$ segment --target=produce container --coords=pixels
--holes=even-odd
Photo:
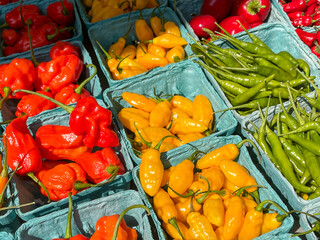
[[[14,205],[32,202],[38,203],[22,209],[17,209],[16,212],[19,217],[25,221],[29,220],[33,218],[43,216],[68,207],[68,198],[59,201],[47,203],[48,199],[41,194],[38,185],[33,182],[30,178],[15,175],[11,186],[16,196],[14,199]],[[120,134],[118,135],[120,142],[120,146],[114,149],[124,165],[126,172],[122,175],[118,175],[113,182],[99,187],[93,187],[82,191],[73,196],[73,198],[76,205],[80,202],[90,201],[105,195],[109,195],[119,191],[129,189],[132,177],[131,172],[133,165],[128,153],[123,139]],[[50,124],[68,126],[68,122],[70,117],[70,114],[60,108],[48,113],[42,113],[33,118],[28,119],[27,124],[33,136],[40,126]],[[116,125],[113,119],[112,127],[116,133],[119,133],[117,125]],[[100,106],[106,107],[102,100],[97,100]]]
[[[169,65],[166,71],[160,73],[155,71],[147,75],[140,78],[140,80],[128,82],[127,84],[114,87],[105,90],[103,94],[105,100],[110,107],[111,105],[114,114],[127,148],[135,164],[139,164],[141,160],[135,155],[130,142],[127,138],[126,132],[117,115],[122,108],[131,106],[121,98],[122,92],[129,92],[141,94],[149,96],[153,96],[154,86],[157,93],[173,95],[181,95],[192,100],[199,94],[205,95],[210,101],[215,112],[216,111],[226,108],[225,104],[221,99],[216,92],[208,82],[200,67],[190,60],[186,61]],[[237,125],[237,122],[230,112],[218,113],[215,115],[216,121],[216,131],[207,137],[197,140],[204,143],[210,141],[219,135],[229,135],[234,133]],[[178,151],[182,151],[187,147],[183,145],[164,153],[166,157],[174,156]],[[188,144],[193,144],[193,142]]]
[[[163,67],[157,67],[150,70],[142,74],[120,80],[113,80],[111,75],[107,66],[106,58],[105,54],[101,50],[101,48],[97,45],[96,41],[98,41],[105,50],[108,51],[109,47],[118,40],[118,39],[126,34],[132,23],[134,23],[139,18],[140,12],[133,12],[129,18],[125,15],[111,21],[105,21],[97,23],[96,25],[89,29],[89,36],[100,65],[102,71],[106,77],[109,87],[122,84],[140,79],[143,75],[149,76],[152,74],[159,74],[168,70],[171,65],[175,65],[176,63],[169,64]],[[165,19],[169,21],[172,21],[178,25],[180,29],[181,35],[188,43],[192,42],[191,38],[187,34],[187,30],[183,26],[178,18],[172,9],[166,8],[163,12]],[[126,39],[126,43],[129,44],[133,43],[134,41],[138,39],[136,35],[134,25],[133,25]],[[143,17],[149,25],[149,20],[151,17],[153,9],[148,9],[143,11]],[[193,54],[189,45],[184,47],[187,56]],[[112,31],[112,35],[108,34]],[[156,12],[157,16],[160,14]]]
[[[320,76],[319,69],[317,63],[317,58],[312,54],[310,50],[299,38],[292,30],[290,27],[281,23],[266,23],[249,30],[250,32],[258,37],[270,47],[273,52],[277,53],[281,51],[286,51],[290,53],[294,57],[298,59],[302,59],[306,61],[310,68],[310,76],[315,76],[315,84],[319,87]],[[230,102],[222,90],[219,85],[211,74],[205,70],[207,77],[228,107],[232,107]],[[245,116],[246,117],[239,115],[235,110],[231,110],[236,119],[240,124],[247,116],[254,116],[258,115],[258,111],[255,111],[249,115]],[[223,48],[231,48],[228,42],[220,39],[214,42],[217,45]],[[243,41],[252,42],[248,36],[245,32],[240,32],[242,33],[238,33],[237,38]]]
[[[82,0],[75,0],[76,3],[79,11],[80,16],[82,19],[87,29],[91,28],[91,27],[96,25],[100,22],[93,23],[91,23],[91,18],[88,14],[88,10],[89,12],[90,8],[85,8],[87,7],[83,4]],[[131,17],[130,15],[134,12],[129,12],[109,19],[103,20],[104,21],[102,22],[108,21],[112,21],[122,17],[130,19]],[[168,0],[157,0],[157,1],[162,9],[163,8],[167,6],[168,2]],[[143,11],[145,11],[144,9]]]
[[[82,30],[81,20],[74,0],[67,0],[72,3],[74,7],[75,19],[73,27],[74,27],[73,37],[67,40],[69,41],[74,40],[83,41],[83,37]],[[49,0],[43,1],[33,0],[23,1],[23,5],[28,5],[32,4],[37,5],[40,10],[40,14],[46,15],[46,10],[49,5],[53,3],[59,1],[57,0]],[[0,22],[1,24],[5,22],[5,14],[13,9],[18,6],[19,6],[20,2],[19,0],[18,2],[10,4],[3,6],[1,6],[0,11]],[[0,57],[1,61],[4,60],[10,59],[14,57],[25,58],[29,56],[31,51],[27,51],[23,53],[16,53],[9,56],[4,56],[2,50],[0,52]],[[42,49],[46,48],[46,46],[45,46],[37,48],[38,49]],[[51,45],[53,44],[49,45],[47,46],[53,46]]]
[[[85,202],[80,204],[74,205],[72,217],[72,235],[82,234],[89,237],[94,233],[97,220],[104,216],[108,216],[116,214],[119,214],[128,207],[138,204],[144,205],[137,191],[132,190],[122,191],[111,196],[96,199],[92,201]],[[63,238],[65,235],[66,226],[68,214],[68,209],[64,209],[46,216],[33,219],[23,224],[16,232],[15,239],[20,240],[26,239],[31,240],[41,239],[46,240],[50,240],[56,238]],[[124,219],[127,225],[128,226],[137,230],[138,235],[138,239],[153,239],[152,231],[149,217],[144,209],[138,208],[129,211],[125,214]]]
[[[174,7],[174,0],[169,0],[168,4],[171,8],[175,9],[175,11],[186,28],[191,35],[197,39],[198,39],[189,23],[193,16],[193,14],[198,15],[200,15],[201,7],[204,0],[195,0],[197,1],[189,0],[180,1],[178,0],[176,2],[176,10]],[[278,8],[278,4],[277,0],[271,0],[271,9],[268,17],[264,22],[268,23],[273,22],[280,22],[286,24],[288,24],[286,19],[284,17],[279,11]]]
[[[15,239],[14,238],[14,236],[13,235],[8,233],[9,232],[0,232],[0,239],[11,240]]]
[[[79,79],[81,81],[87,78],[92,75],[94,71],[92,67],[86,68],[85,66],[93,63],[89,53],[84,46],[81,41],[69,41],[73,44],[81,49],[82,57],[83,61],[85,65],[81,75]],[[15,118],[16,105],[20,99],[10,99],[5,102],[1,111],[0,118],[0,122]],[[85,85],[85,89],[89,91],[91,95],[98,99],[102,99],[102,88],[97,74],[91,81]],[[51,60],[49,53],[52,46],[47,46],[41,49],[35,49],[35,57],[38,62],[46,62]],[[6,63],[10,63],[13,58],[2,61],[1,60],[1,64]],[[30,53],[23,57],[31,60]],[[46,113],[49,113],[53,110],[47,110]],[[2,125],[3,129],[7,125]],[[99,68],[97,65],[97,69]]]
[[[304,214],[301,214],[299,220],[299,222],[303,230],[304,231],[308,231],[313,227],[316,220],[313,218]],[[320,206],[319,203],[314,203],[316,204],[310,204],[306,206],[302,209],[302,211],[312,215],[314,214],[319,214],[320,210]],[[307,233],[306,237],[308,240],[312,240],[319,239],[319,232],[312,232],[308,234]],[[315,217],[319,218],[319,216],[317,215]]]
[[[245,118],[241,124],[242,134],[245,137],[250,139],[255,142],[259,150],[262,160],[260,165],[256,160],[255,164],[259,164],[259,167],[263,169],[262,171],[267,175],[272,182],[271,185],[276,188],[283,198],[287,200],[291,208],[295,210],[300,210],[309,205],[314,205],[319,201],[319,197],[311,200],[305,200],[299,196],[297,194],[295,190],[285,177],[282,174],[274,165],[260,147],[254,138],[249,132],[243,129],[253,130],[253,126],[250,122],[254,124],[259,127],[261,124],[261,119],[259,114],[255,114],[257,115]],[[311,108],[304,99],[299,99],[299,103],[304,110],[307,112],[311,111]],[[272,108],[274,109],[269,109],[267,119],[269,123],[274,115],[278,113],[278,108]],[[286,109],[289,103],[288,104],[283,104]],[[292,113],[293,117],[295,115]]]
[[[208,142],[195,142],[194,146],[188,146],[184,149],[180,149],[176,153],[171,155],[167,157],[161,158],[165,169],[169,168],[171,166],[175,166],[182,161],[187,158],[193,153],[195,149],[194,147],[201,151],[208,152],[212,150],[220,147],[226,144],[231,143],[237,144],[241,141],[241,137],[237,135],[230,136],[226,136],[224,137],[220,136],[213,139]],[[259,185],[265,186],[267,188],[259,188],[259,197],[261,201],[266,200],[270,200],[274,201],[280,205],[283,209],[287,210],[287,208],[275,191],[272,188],[260,172],[255,166],[245,146],[240,147],[240,153],[236,161],[245,167],[249,171],[250,175],[254,177]],[[292,227],[294,221],[292,215],[291,217],[286,218],[280,227],[255,239],[278,239],[274,237],[279,234],[288,233]],[[151,208],[152,206],[147,196],[142,188],[139,178],[139,168],[138,166],[133,169],[133,176],[134,182],[138,189],[140,195],[143,200],[147,206]],[[156,226],[160,227],[160,223],[154,212],[151,216],[153,216]],[[158,232],[161,233],[160,229],[159,227]]]

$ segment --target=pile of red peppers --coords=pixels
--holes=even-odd
[[[30,50],[29,38],[27,28],[23,23],[23,20],[31,22],[30,32],[32,41],[33,48],[36,48],[51,44],[59,40],[63,40],[71,38],[73,34],[73,28],[75,17],[73,4],[67,0],[61,0],[48,5],[46,11],[47,15],[42,14],[36,5],[26,5],[18,6],[5,14],[5,22],[0,27],[5,28],[2,32],[3,48],[3,55],[8,56],[17,53],[21,53]]]

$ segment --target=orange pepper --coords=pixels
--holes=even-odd
[[[191,133],[187,134],[177,134],[177,135],[179,139],[173,139],[173,141],[177,146],[181,146],[181,145],[195,141],[204,137],[205,137],[205,135],[201,133]]]
[[[157,8],[156,8],[152,11],[152,15],[150,19],[150,24],[154,34],[156,35],[154,36],[158,36],[159,33],[161,29],[162,23],[161,18],[160,18],[156,15],[155,14],[155,10],[159,9]],[[152,2],[152,0],[149,0],[149,2]],[[155,1],[157,0],[153,0]]]
[[[206,216],[202,215],[198,212],[192,212],[188,214],[187,221],[190,227],[190,231],[193,237],[193,239],[195,239],[206,240],[204,239],[216,240],[217,238],[212,226]]]
[[[142,145],[146,146],[146,145],[141,138],[139,134],[140,132],[141,135],[142,137],[145,141],[150,142],[158,142],[163,138],[166,136],[173,135],[171,132],[164,128],[156,127],[147,127],[143,128],[138,128],[139,130],[139,133],[137,131],[135,131],[135,136],[136,136],[135,140],[142,143]],[[175,138],[168,138],[164,139],[163,143],[173,143],[173,139]]]
[[[163,178],[161,183],[161,187],[163,187],[167,184],[168,184],[170,176],[172,173],[175,167],[176,166],[172,166],[169,168],[164,170]]]
[[[166,56],[166,57],[169,62],[169,63],[173,63],[178,62],[184,59],[185,57],[185,51],[183,47],[181,46],[178,46],[174,47],[167,51]]]
[[[261,229],[261,234],[264,234],[273,230],[280,227],[282,225],[282,221],[281,220],[279,221],[277,217],[279,216],[279,214],[274,212],[272,213],[265,213],[263,216],[263,221]]]
[[[170,21],[166,21],[164,25],[164,26],[166,33],[172,34],[176,36],[181,37],[180,29],[179,28],[174,22]]]
[[[117,69],[120,75],[119,75],[121,80],[122,79],[132,77],[143,73],[147,71],[147,70],[144,66],[137,62],[127,57],[121,59],[117,67]]]
[[[224,206],[222,199],[219,194],[214,194],[209,197],[209,198],[205,200],[203,207],[203,212],[204,214],[213,225],[218,227],[223,226],[224,222],[225,209]]]
[[[152,29],[150,28],[145,20],[142,15],[142,11],[140,11],[140,15],[138,20],[136,20],[135,24],[135,28],[136,34],[138,39],[142,42],[153,39],[154,37]]]
[[[194,116],[193,115],[193,104],[191,100],[185,97],[178,95],[174,95],[171,101],[171,103],[172,107],[181,110],[185,113],[190,117]]]
[[[187,217],[188,215],[191,211],[191,199],[192,197],[192,205],[193,211],[198,212],[201,210],[202,206],[202,205],[197,202],[195,198],[190,196],[191,197],[186,198],[179,197],[174,199],[176,208],[178,212],[178,216],[177,219],[182,222],[185,223],[186,223]]]
[[[225,179],[225,177],[223,173],[220,168],[216,166],[212,166],[212,167],[203,170],[201,174],[209,180],[211,188],[210,190],[219,190],[223,187]],[[200,179],[200,181],[205,181],[204,179]]]
[[[159,6],[158,2],[156,1],[158,0],[149,0],[147,5],[146,8],[155,8]]]
[[[210,129],[213,122],[213,109],[211,103],[207,97],[203,95],[198,95],[194,98],[192,107],[193,111],[193,119],[202,123]]]
[[[122,58],[128,57],[130,59],[134,59],[136,55],[137,49],[134,45],[127,45],[123,50],[121,54],[120,55],[121,59]]]
[[[160,46],[164,48],[174,48],[172,47],[187,45],[188,43],[184,38],[176,36],[176,35],[169,33],[165,33],[163,34],[158,36],[147,42],[151,42],[156,45]]]
[[[151,43],[149,43],[148,46],[148,53],[155,55],[155,56],[164,57],[166,56],[166,49],[163,48],[159,46],[155,45]]]
[[[190,116],[181,109],[174,107],[172,107],[172,119],[183,118],[189,118]]]
[[[207,131],[208,129],[206,126],[201,123],[190,118],[178,118],[172,122],[172,128],[169,130],[174,134],[181,134],[198,133],[202,133]]]
[[[159,102],[156,106],[150,113],[150,126],[153,127],[164,127],[168,125],[170,121],[171,117],[171,105],[168,100],[167,102],[165,99],[165,101]]]
[[[142,43],[139,43],[137,46],[136,58],[138,58],[144,56],[147,52],[147,48],[146,44]]]
[[[177,218],[178,216],[177,210],[173,202],[168,193],[161,188],[160,188],[158,192],[155,195],[153,199],[153,205],[156,213],[159,219],[161,219],[163,222],[168,223],[168,221],[174,217]]]
[[[168,234],[174,239],[176,239],[181,240],[182,238],[178,232],[171,224],[167,223],[162,223],[162,225]],[[185,240],[190,240],[192,239],[190,234],[189,231],[188,227],[183,223],[179,221],[177,221],[178,228],[179,228]]]
[[[130,131],[134,132],[136,131],[136,127],[139,129],[142,129],[146,127],[149,127],[149,119],[146,118],[141,115],[128,110],[128,108],[122,108],[118,114],[118,117],[121,122],[125,128],[129,129]]]
[[[164,57],[160,57],[150,53],[146,53],[145,55],[137,58],[138,63],[145,67],[147,70],[152,69],[156,67],[162,67],[168,64],[169,63],[167,59]]]
[[[122,98],[132,106],[145,111],[148,112],[150,112],[156,107],[157,103],[141,94],[134,93],[128,92],[123,92],[122,94]]]

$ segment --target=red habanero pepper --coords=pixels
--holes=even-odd
[[[111,177],[111,173],[106,170],[110,166],[114,166],[118,167],[117,175],[121,175],[121,174],[125,173],[125,169],[122,163],[113,149],[109,148],[104,148],[104,149],[97,151],[93,153],[89,152],[84,153],[74,160],[85,170],[89,181],[95,183],[99,183]]]
[[[66,0],[60,0],[56,2],[51,4],[47,7],[47,16],[49,17],[58,24],[61,25],[65,26],[69,26],[73,24],[75,19],[74,8],[72,3]]]
[[[292,0],[291,2],[286,4],[282,5],[283,9],[286,13],[290,13],[298,11],[305,11],[307,7],[307,5],[306,0]]]
[[[48,24],[53,24],[57,25],[53,22],[54,21],[45,15],[37,15],[35,16],[31,19],[32,21],[30,28],[33,29],[40,27],[43,25]],[[25,28],[27,28],[26,25]]]
[[[83,144],[83,137],[77,135],[72,132],[71,128],[67,126],[53,125],[42,125],[37,131],[35,137],[35,142],[41,153],[42,157],[48,160],[58,160],[67,159],[73,161],[78,157],[84,153],[92,150]]]
[[[4,29],[2,32],[2,40],[3,40],[5,45],[13,46],[17,41],[19,38],[19,36],[17,32],[13,29]]]
[[[87,65],[87,68],[91,66],[92,67],[94,68],[94,73],[88,78],[83,81],[80,85],[70,84],[67,86],[63,88],[56,94],[54,98],[58,101],[62,103],[67,105],[78,101],[78,99],[91,96],[90,93],[83,87],[96,75],[97,71],[96,66],[92,64],[88,64],[90,65]]]
[[[73,54],[79,57],[80,59],[81,55],[81,51],[80,48],[74,45],[69,42],[63,41],[58,41],[51,47],[50,51],[50,55],[51,59],[54,59],[58,57],[59,56],[64,55]]]
[[[37,65],[35,69],[36,71],[36,78],[34,84],[34,89],[37,91],[45,91],[49,88],[48,86],[43,84],[41,79],[43,75],[46,71],[46,66],[47,62],[41,62],[38,66]]]
[[[301,11],[299,11],[290,13],[287,14],[289,18],[291,21],[295,19],[300,17],[305,16],[305,13]]]
[[[49,195],[48,191],[42,183],[35,177],[34,173],[41,169],[42,163],[42,157],[40,152],[35,143],[35,141],[30,133],[29,129],[27,127],[26,122],[29,116],[24,116],[19,118],[14,119],[11,123],[9,123],[5,130],[3,139],[4,145],[6,140],[7,152],[7,163],[9,167],[13,170],[17,168],[16,174],[24,176],[27,175],[38,184],[46,191],[47,195]]]
[[[296,30],[295,28],[295,31],[298,35],[299,37],[307,46],[312,47],[312,46],[317,39],[317,35],[318,34],[314,33],[307,32],[301,29],[297,28]]]
[[[109,128],[111,124],[112,120],[112,115],[111,111],[107,109],[100,106],[97,101],[94,97],[86,97],[78,100],[76,106],[74,107],[63,104],[60,102],[41,94],[26,90],[20,89],[15,92],[24,92],[39,95],[53,102],[66,111],[70,113],[69,125],[72,130],[76,135],[80,135],[84,137],[84,144],[92,149],[94,146],[103,147],[114,147],[119,146],[119,140],[117,135],[114,131]]]
[[[34,116],[46,110],[50,110],[51,109],[56,108],[56,105],[50,101],[45,99],[38,96],[29,94],[30,95],[24,95],[19,102],[17,106],[17,110],[16,110],[15,114],[18,118],[23,113],[29,116],[29,117]],[[52,93],[43,91],[38,91],[39,93],[52,97]]]
[[[307,5],[308,7],[316,3],[318,3],[318,0],[307,0],[306,3],[307,1]]]

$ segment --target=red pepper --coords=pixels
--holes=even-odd
[[[309,16],[313,15],[318,7],[317,3],[314,3],[309,6],[308,7],[306,11],[305,10],[305,15],[308,16]]]
[[[63,41],[58,41],[51,47],[50,51],[50,55],[51,59],[54,59],[58,57],[59,56],[64,55],[73,54],[81,58],[81,52],[80,48],[74,45],[69,42]]]
[[[239,32],[243,31],[243,29],[239,23],[238,24],[238,20],[240,21],[243,26],[247,29],[251,28],[250,27],[250,25],[242,18],[244,17],[238,16],[231,16],[224,19],[220,22],[220,26],[226,30],[229,34],[235,34]],[[224,33],[222,32],[224,31],[220,30],[221,33]]]
[[[318,0],[308,0],[307,3],[307,5],[308,7],[318,2]]]
[[[5,46],[7,47],[4,47],[3,51],[3,55],[6,56],[7,56],[17,53],[15,47],[9,46]]]
[[[31,20],[32,20],[31,29],[37,28],[42,26],[43,25],[48,24],[52,24],[56,25],[53,21],[52,19],[45,15],[38,15],[34,16]],[[26,29],[26,26],[25,27]]]
[[[313,21],[312,16],[304,16],[297,18],[291,21],[292,25],[295,27],[308,27],[312,26],[312,24],[320,20],[320,19],[316,20],[314,20]]]
[[[0,0],[0,5],[5,5],[10,3],[10,0]]]
[[[79,78],[81,74],[83,67],[83,62],[80,58],[73,54],[67,55],[62,55],[46,63],[45,69],[43,72],[38,70],[38,77],[41,81],[42,85],[48,86],[51,91],[55,94],[61,90],[64,87],[71,83],[75,83]]]
[[[56,108],[56,105],[50,101],[38,96],[29,94],[30,95],[24,95],[21,99],[17,105],[17,109],[15,113],[15,114],[18,118],[23,113],[29,116],[29,117],[34,116],[46,110],[50,110],[51,109]],[[38,91],[39,93],[52,97],[52,93],[43,91]]]
[[[228,16],[232,8],[232,0],[204,0],[201,7],[200,13],[201,15],[205,15],[207,14],[211,15],[219,22]]]
[[[117,166],[119,169],[116,175],[120,175],[125,173],[125,169],[122,163],[113,149],[109,148],[105,148],[97,152],[92,153],[90,152],[86,152],[79,156],[75,161],[86,171],[87,177],[89,181],[95,183],[99,183],[111,177],[111,173],[108,172],[107,169],[110,166]]]
[[[46,70],[46,66],[47,62],[41,62],[38,66],[37,65],[35,69],[36,71],[36,75],[37,75],[36,79],[34,83],[34,88],[36,91],[40,91],[41,90],[45,91],[49,88],[48,86],[43,84],[41,78],[44,73],[45,75]]]
[[[315,44],[312,48],[311,46],[311,52],[314,53],[320,60],[320,47],[318,43],[316,41]]]
[[[13,29],[19,29],[24,27],[24,25],[21,18],[20,10],[20,6],[18,6],[9,12],[5,14],[5,18],[6,22],[0,26],[0,27],[4,27],[8,26]],[[39,8],[35,5],[22,5],[21,8],[23,18],[26,22],[28,19],[32,19],[31,20],[36,16],[40,14],[40,12]]]
[[[297,11],[299,12],[295,12],[289,13],[287,14],[290,20],[293,20],[300,17],[305,16],[305,13],[301,11]]]
[[[270,0],[237,0],[234,2],[234,6],[236,9],[236,15],[238,16],[242,16],[247,23],[262,22],[267,18],[269,14],[271,9],[271,5]]]
[[[77,102],[79,99],[91,96],[91,94],[83,87],[96,75],[97,71],[96,66],[92,64],[88,64],[90,65],[87,65],[87,68],[91,66],[92,68],[93,66],[95,70],[94,72],[90,77],[83,81],[80,85],[70,84],[67,86],[63,88],[56,94],[54,98],[58,101],[62,103],[67,105],[73,103]]]
[[[262,24],[264,23],[262,22],[256,22],[251,24],[250,23],[250,28],[253,28]]]
[[[301,40],[307,45],[310,47],[312,47],[312,46],[317,39],[317,35],[318,34],[314,33],[307,32],[301,29],[297,28],[296,30],[295,28],[295,31],[298,35]]]
[[[70,27],[58,26],[59,32],[59,40],[62,40],[69,39],[73,36],[73,32],[75,28],[74,27]]]
[[[285,4],[282,6],[284,11],[287,13],[295,12],[300,11],[305,11],[307,9],[307,5],[306,0],[293,0],[289,3]]]
[[[3,40],[5,45],[13,46],[17,41],[19,38],[19,36],[17,32],[13,29],[4,29],[2,32],[2,40]]]
[[[72,25],[74,22],[75,17],[74,10],[72,3],[66,0],[61,1],[61,0],[60,1],[50,4],[47,9],[47,16],[49,17],[59,25],[68,26]]]

